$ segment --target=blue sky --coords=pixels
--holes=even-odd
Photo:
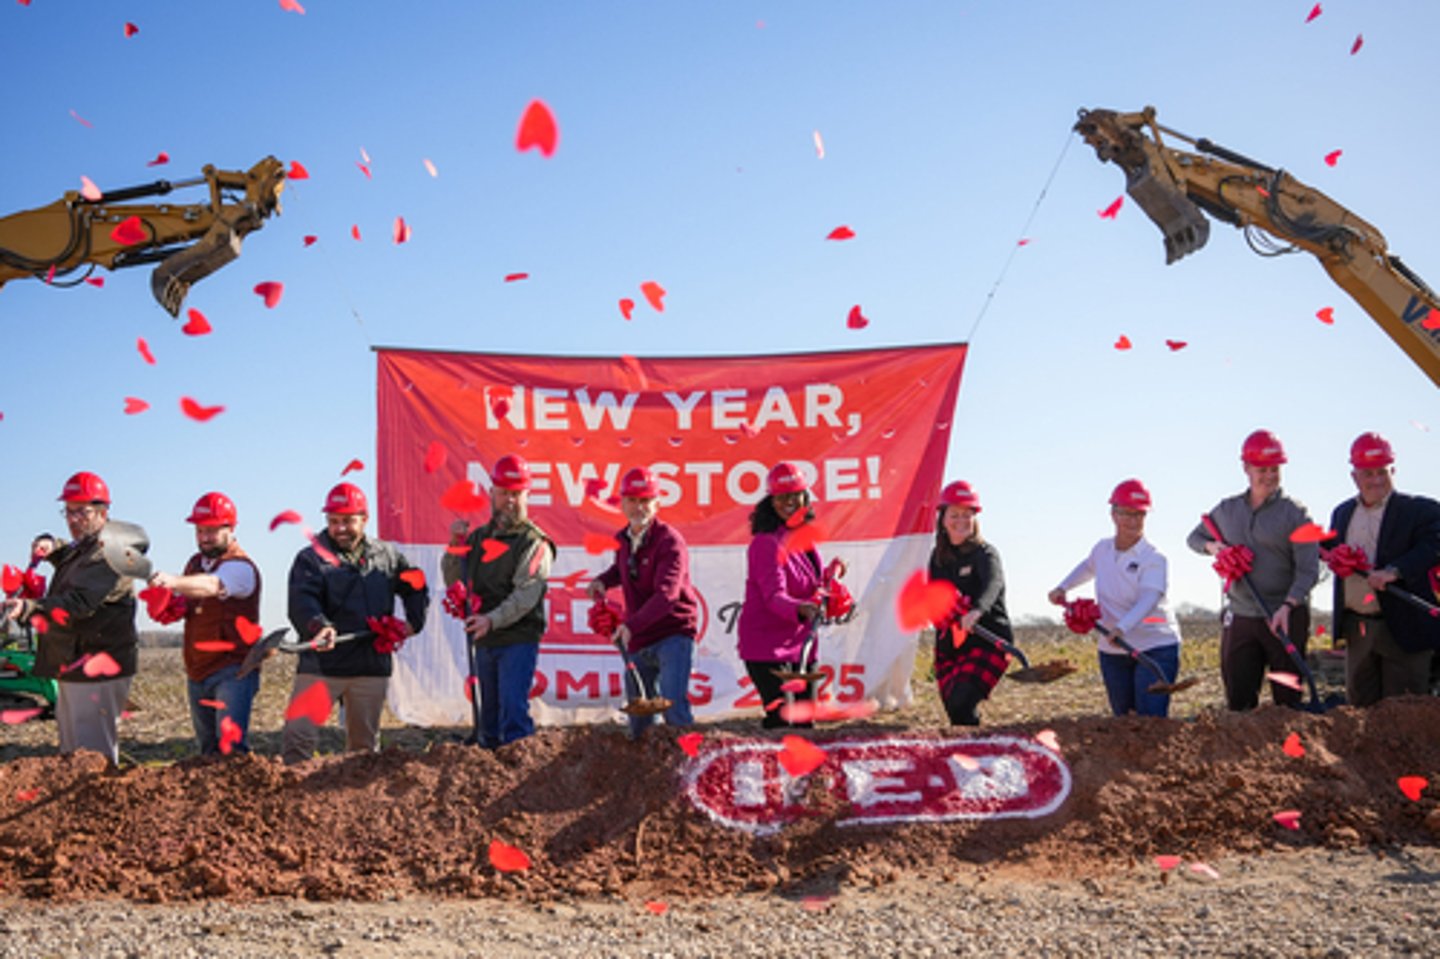
[[[985,500],[985,531],[1007,561],[1013,611],[1045,614],[1044,593],[1110,529],[1104,498],[1119,478],[1141,476],[1157,498],[1148,536],[1170,557],[1173,599],[1216,606],[1216,577],[1182,542],[1202,511],[1242,487],[1237,447],[1253,427],[1275,429],[1291,453],[1284,484],[1322,520],[1351,491],[1345,454],[1354,434],[1376,428],[1397,445],[1400,488],[1430,493],[1440,470],[1435,388],[1307,256],[1261,260],[1233,229],[1216,223],[1206,250],[1166,268],[1159,233],[1130,201],[1112,223],[1095,214],[1123,191],[1123,175],[1067,134],[1078,107],[1158,108],[1161,122],[1282,167],[1377,224],[1410,267],[1437,283],[1440,249],[1429,230],[1437,199],[1430,40],[1440,32],[1440,7],[1422,2],[1325,2],[1323,16],[1304,24],[1311,2],[1215,3],[394,3],[312,0],[301,17],[270,1],[33,3],[0,5],[0,77],[9,96],[0,215],[45,205],[89,177],[104,188],[194,176],[205,163],[241,170],[268,154],[304,163],[312,177],[287,187],[284,215],[248,238],[242,258],[191,291],[215,332],[191,339],[150,298],[145,268],[108,275],[105,288],[56,289],[25,279],[0,289],[6,372],[0,376],[0,448],[5,454],[0,560],[21,561],[32,532],[61,527],[54,496],[70,472],[94,468],[112,484],[116,515],[147,526],[159,564],[176,568],[194,547],[184,516],[200,491],[221,487],[240,503],[240,537],[269,577],[266,620],[280,620],[288,561],[302,542],[293,527],[269,534],[264,522],[284,508],[316,516],[324,493],[350,458],[375,459],[374,345],[581,355],[705,355],[972,341],[946,477],[971,479]],[[513,149],[518,116],[538,96],[555,110],[562,141],[552,160]],[[669,290],[664,315],[643,308],[626,324],[614,304],[652,278]],[[206,425],[186,421],[175,405],[182,394],[228,409]],[[286,284],[281,306],[267,311],[250,289],[264,279]],[[977,331],[975,319],[1020,236],[1027,236]],[[408,245],[389,241],[395,215],[414,229]],[[858,302],[872,325],[848,331],[845,313]],[[149,399],[150,412],[122,415],[125,395]],[[140,363],[135,337],[146,336],[160,363]],[[841,223],[857,231],[846,244],[823,241]],[[1053,169],[1049,192],[1021,234]],[[1313,315],[1333,305],[1334,327]],[[144,166],[163,149],[169,166]]]

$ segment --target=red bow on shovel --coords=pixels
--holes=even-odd
[[[1146,688],[1148,692],[1158,695],[1167,695],[1180,692],[1197,684],[1199,677],[1192,677],[1172,683],[1158,664],[1150,657],[1138,650],[1125,640],[1121,634],[1100,624],[1101,610],[1098,603],[1092,599],[1080,598],[1066,603],[1064,607],[1064,619],[1067,627],[1074,633],[1083,634],[1095,631],[1108,638],[1157,677],[1157,681]]]
[[[1362,548],[1348,544],[1342,544],[1330,550],[1321,549],[1321,557],[1335,576],[1342,579],[1354,575],[1362,575],[1372,571],[1373,566]],[[1385,592],[1435,617],[1440,618],[1440,607],[1398,586],[1389,583],[1383,588]],[[1436,571],[1431,570],[1432,581]]]

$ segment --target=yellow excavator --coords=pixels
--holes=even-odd
[[[1253,250],[1266,256],[1303,251],[1315,256],[1325,270],[1383,329],[1438,387],[1440,383],[1440,300],[1422,279],[1390,253],[1381,231],[1321,193],[1287,174],[1202,138],[1197,140],[1158,124],[1153,106],[1136,113],[1081,109],[1075,128],[1103,162],[1114,162],[1126,172],[1126,191],[1163,232],[1168,265],[1205,246],[1210,231],[1206,214],[1243,229]],[[1167,146],[1161,134],[1193,146],[1194,151]]]
[[[165,180],[108,191],[93,199],[72,191],[51,205],[0,218],[0,286],[12,279],[33,277],[67,286],[79,285],[99,264],[111,270],[158,262],[150,280],[155,299],[173,316],[177,316],[191,285],[238,258],[243,236],[261,227],[270,214],[279,212],[285,173],[281,163],[272,155],[243,172],[222,171],[207,164],[198,178],[171,183]],[[130,205],[124,201],[170,194],[174,190],[205,185],[208,189],[208,202],[179,205],[160,203]],[[117,226],[135,216],[141,232],[118,231]],[[85,266],[85,275],[65,281],[66,276]]]

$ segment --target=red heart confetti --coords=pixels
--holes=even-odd
[[[438,178],[438,171],[435,164],[429,159],[425,158],[422,162],[424,167],[432,178]]]
[[[303,238],[303,244],[305,247],[309,247],[318,241],[318,236],[312,235],[305,235]]]
[[[342,470],[340,476],[345,476],[351,472],[364,470],[365,466],[363,462],[359,459],[351,459]]]
[[[298,524],[302,522],[302,516],[297,511],[291,510],[283,510],[270,520],[269,528],[272,532],[279,526],[283,524]]]
[[[206,699],[198,699],[197,704],[203,707],[209,708],[221,711],[228,709],[227,704],[220,700]]]
[[[535,148],[546,158],[552,157],[558,144],[559,134],[557,123],[549,107],[542,100],[536,99],[528,104],[521,118],[516,137],[516,148],[520,153]]]
[[[619,544],[613,535],[587,532],[584,537],[583,543],[585,551],[591,555],[601,555],[619,548]]]
[[[1272,819],[1277,823],[1288,830],[1299,831],[1299,821],[1302,815],[1301,811],[1293,810],[1284,810],[1273,814]]]
[[[1342,150],[1337,149],[1325,155],[1324,160],[1325,164],[1331,167],[1335,167],[1343,152]]]
[[[51,610],[50,616],[56,624],[63,626],[67,625],[70,615],[64,608],[58,607]]]
[[[1397,785],[1404,795],[1412,801],[1419,801],[1422,792],[1430,785],[1428,779],[1422,776],[1402,776],[1397,779]]]
[[[323,726],[327,721],[333,705],[329,687],[322,681],[317,681],[295,696],[287,706],[284,717],[287,722],[306,719],[316,726]]]
[[[352,238],[357,241],[362,241],[362,235],[357,223],[356,225],[352,225],[351,232]]]
[[[1127,335],[1122,334],[1113,345],[1116,350],[1123,351],[1130,350],[1133,345]]]
[[[1334,531],[1328,530],[1312,522],[1298,527],[1290,534],[1289,538],[1292,543],[1301,544],[1319,543],[1332,538],[1336,535]]]
[[[958,595],[956,587],[947,580],[930,580],[924,569],[914,572],[905,583],[897,598],[897,617],[901,629],[907,633],[927,626],[944,618],[955,605]]]
[[[428,474],[433,474],[443,466],[446,461],[448,454],[446,447],[438,440],[432,440],[428,445],[423,464],[424,471]]]
[[[1304,756],[1306,751],[1298,732],[1291,732],[1284,741],[1282,748],[1285,754],[1293,758],[1300,758]]]
[[[290,180],[302,180],[307,179],[311,176],[305,166],[297,160],[292,160],[289,168],[286,173],[286,178]]]
[[[1163,871],[1169,871],[1179,866],[1183,861],[1181,857],[1172,855],[1155,855],[1154,860],[1155,864]]]
[[[1431,308],[1424,320],[1421,321],[1421,327],[1427,330],[1431,330],[1440,329],[1440,310]]]
[[[424,589],[426,585],[426,578],[424,572],[419,569],[409,569],[399,574],[398,578],[412,589],[418,592]]]
[[[624,319],[628,321],[632,319],[632,315],[636,304],[633,299],[625,298],[619,299],[619,309]]]
[[[153,167],[170,163],[170,157],[168,153],[164,151],[160,151],[154,158],[146,163],[146,167]]]
[[[129,246],[143,242],[150,236],[138,216],[132,214],[115,226],[110,233],[111,240],[120,246]]]
[[[650,900],[645,903],[646,910],[653,914],[658,916],[663,915],[668,911],[669,907],[665,902],[654,900]]]
[[[514,872],[528,870],[532,865],[530,857],[522,850],[495,838],[491,843],[488,850],[488,857],[492,866],[500,872]]]
[[[233,651],[236,647],[233,643],[227,641],[205,640],[195,641],[193,646],[197,651],[211,653],[220,653]]]
[[[189,396],[181,398],[180,405],[182,412],[188,417],[198,422],[206,422],[225,410],[224,405],[206,406],[202,405]]]
[[[804,897],[801,901],[801,907],[804,911],[814,913],[826,912],[830,909],[832,904],[831,897],[813,895]]]
[[[254,286],[254,292],[262,298],[266,307],[272,309],[280,303],[284,290],[283,283],[272,281],[264,281]]]
[[[1272,671],[1268,674],[1269,682],[1298,691],[1304,691],[1300,678],[1294,673]]]
[[[88,284],[98,288],[103,288],[105,284],[105,278],[101,277],[87,277],[84,281]]]
[[[847,327],[850,329],[864,329],[869,323],[868,318],[864,316],[859,305],[856,305],[851,308],[847,317]]]
[[[1185,341],[1182,341],[1167,339],[1165,341],[1166,346],[1173,352],[1174,352],[1184,349],[1189,344]]]
[[[827,240],[838,241],[845,241],[854,238],[856,234],[851,228],[845,225],[841,225],[832,230],[826,237]]]
[[[114,658],[107,653],[102,651],[94,654],[86,659],[83,666],[83,674],[90,678],[118,676],[122,670]]]
[[[1218,880],[1220,877],[1220,873],[1210,865],[1202,862],[1191,863],[1189,868],[1192,873],[1200,875],[1212,880]]]
[[[125,22],[123,28],[124,37],[128,38],[132,37],[139,32],[138,26],[131,22]]]
[[[1119,212],[1123,205],[1124,199],[1124,195],[1118,197],[1104,209],[1098,212],[1099,218],[1113,220],[1117,218]]]
[[[81,175],[81,188],[80,192],[82,197],[92,202],[99,202],[103,197],[103,193],[93,181],[86,176]]]
[[[357,162],[356,165],[368,180],[373,178],[370,168],[364,163]]]
[[[296,0],[278,0],[280,8],[285,11],[295,13],[301,15],[305,15],[305,8]]]
[[[703,734],[698,732],[689,732],[681,735],[677,737],[676,742],[679,747],[690,758],[697,758],[700,744],[703,740]]]
[[[1316,3],[1310,11],[1305,19],[1305,23],[1309,23],[1313,21],[1323,13],[1321,3]]]
[[[464,690],[467,701],[473,703],[475,700],[475,689],[478,685],[478,678],[474,676],[467,676],[464,685]]]
[[[488,538],[482,541],[482,563],[490,563],[509,550],[509,546],[503,542],[490,538]]]
[[[191,307],[187,312],[188,321],[181,328],[182,333],[191,336],[202,336],[212,332],[212,327],[208,320],[200,310]]]
[[[785,681],[781,684],[780,689],[783,692],[799,693],[805,691],[808,685],[807,681],[803,679],[797,678]]]
[[[819,130],[814,130],[812,135],[818,160],[823,160],[825,156],[825,149],[823,140]]]
[[[221,717],[219,742],[218,747],[222,755],[230,755],[235,745],[241,742],[244,737],[243,729],[229,715]]]
[[[150,404],[146,401],[140,398],[128,396],[124,398],[124,413],[127,415],[135,415],[150,409]]]
[[[30,789],[25,789],[17,790],[15,796],[17,801],[23,803],[31,803],[38,799],[41,791],[37,788]]]
[[[408,242],[411,238],[411,229],[402,216],[397,216],[394,221],[392,234],[395,244],[402,244]]]
[[[38,708],[27,708],[6,710],[0,711],[0,724],[9,725],[18,725],[36,718],[43,713],[43,709]]]
[[[1359,52],[1363,46],[1364,42],[1363,34],[1357,34],[1357,35],[1350,49],[1350,53],[1352,56]]]
[[[70,116],[82,125],[88,128],[93,128],[93,124],[83,117],[78,114],[75,110],[71,109],[69,112]]]
[[[519,272],[515,273],[506,274],[503,282],[510,283],[527,279],[529,278],[529,274],[525,272]]]
[[[1057,734],[1052,729],[1045,729],[1036,733],[1034,737],[1035,741],[1050,750],[1059,753],[1061,749]]]
[[[262,627],[258,624],[251,621],[243,615],[238,615],[234,623],[236,630],[244,644],[248,646],[253,645],[262,636]]]
[[[782,740],[782,747],[778,756],[779,763],[792,778],[801,778],[816,770],[825,762],[826,754],[821,749],[802,737],[793,735],[785,735]]]
[[[652,281],[646,281],[640,285],[640,290],[651,307],[658,312],[664,312],[663,298],[667,292],[659,283]]]
[[[1022,247],[1027,246],[1031,242],[1030,238],[1022,238],[1017,241],[1017,246]]]
[[[1329,325],[1333,325],[1334,321],[1334,312],[1333,307],[1327,306],[1317,311],[1315,315],[1322,323]]]
[[[468,480],[460,480],[448,488],[442,495],[440,499],[440,505],[450,511],[460,513],[481,511],[488,507],[488,498],[481,494],[477,494],[475,484]]]

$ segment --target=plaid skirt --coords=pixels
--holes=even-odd
[[[1009,665],[1010,657],[1002,650],[979,637],[967,635],[955,626],[936,635],[934,670],[942,698],[948,698],[956,683],[967,682],[979,687],[987,697],[1003,675]],[[957,635],[964,638],[958,648],[954,642]]]

